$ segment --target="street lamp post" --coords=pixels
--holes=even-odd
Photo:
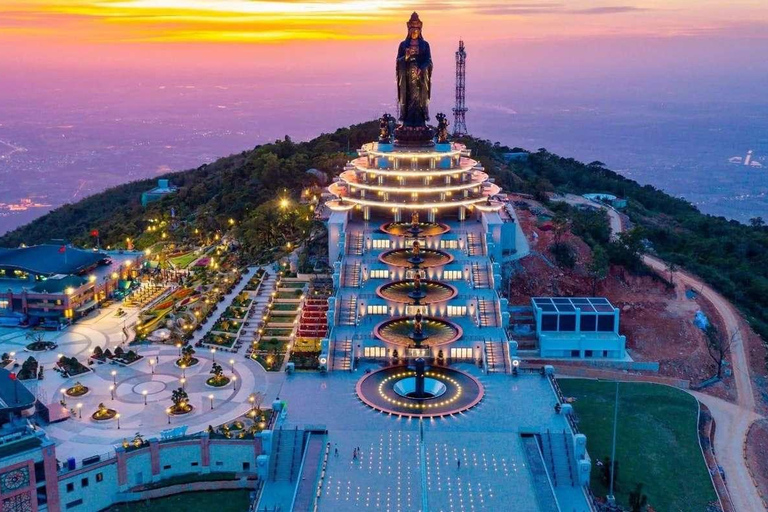
[[[185,390],[185,386],[186,378],[182,377],[180,380],[182,386],[182,390],[186,391]]]
[[[62,403],[66,408],[67,403],[66,402],[66,390],[65,388],[61,388],[60,393],[61,391],[62,399]]]
[[[233,390],[236,391],[237,391],[237,377],[233,375],[232,379],[233,385]]]
[[[234,359],[230,359],[229,362],[231,367],[231,371],[234,375],[234,363],[235,363]]]
[[[83,404],[81,403],[77,403],[76,407],[77,407],[78,412],[78,416],[81,420],[82,416],[82,408]]]
[[[151,374],[154,375],[155,371],[155,359],[151,359],[150,358],[149,363],[151,370]]]
[[[209,394],[210,404],[211,410],[215,409],[214,408],[214,396],[213,394]]]
[[[148,392],[147,390],[143,390],[142,393],[144,400],[144,404],[146,407],[147,403],[147,396]]]
[[[168,419],[168,425],[172,424],[171,423],[171,409],[170,407],[166,409],[166,411]]]
[[[115,387],[114,385],[110,385],[109,389],[111,396],[111,400],[114,400],[115,398]]]
[[[182,347],[181,343],[177,343],[176,346],[178,350],[178,356],[181,357],[181,347]]]
[[[615,455],[617,431],[618,408],[619,390],[619,382],[616,381],[615,397],[614,416],[612,447],[611,458],[610,479],[609,494],[607,497],[608,503],[615,503],[614,486],[615,474],[614,476],[615,468]]]
[[[120,429],[120,413],[118,413],[116,414],[117,424],[117,429]]]
[[[214,348],[211,349],[212,357],[213,362],[215,362],[215,357],[216,349]]]
[[[116,377],[117,371],[115,370],[114,369],[111,373],[113,380],[113,385],[117,386],[116,385]]]

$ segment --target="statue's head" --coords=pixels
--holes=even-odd
[[[415,12],[413,12],[407,24],[408,30],[408,35],[410,39],[417,39],[421,37],[421,32],[423,24],[420,20],[418,14]]]

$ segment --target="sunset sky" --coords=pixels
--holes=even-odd
[[[627,36],[680,37],[715,36],[768,37],[768,2],[760,0],[640,0],[624,3],[614,0],[525,0],[520,2],[496,0],[424,0],[420,1],[382,0],[3,0],[0,4],[0,45],[30,45],[25,52],[66,44],[82,46],[98,45],[194,42],[199,43],[268,43],[291,41],[390,39],[403,36],[404,13],[415,9],[442,31],[430,34],[433,39],[449,33],[452,40],[458,34],[473,40],[519,39],[524,40]]]

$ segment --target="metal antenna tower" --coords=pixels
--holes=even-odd
[[[463,40],[460,40],[458,49],[455,54],[456,62],[455,106],[453,109],[454,119],[454,124],[453,137],[467,135],[468,131],[466,126],[465,115],[468,110],[465,104],[466,55],[465,48]]]

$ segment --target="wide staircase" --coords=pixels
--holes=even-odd
[[[545,463],[554,487],[563,486],[569,487],[575,485],[574,481],[573,466],[571,463],[569,435],[566,431],[558,432],[552,432],[548,430],[537,437],[538,438]]]
[[[486,262],[472,262],[471,267],[472,277],[475,288],[490,288],[490,271],[487,266]]]
[[[479,317],[480,327],[499,327],[500,325],[497,304],[495,300],[479,299],[478,302]]]
[[[343,270],[341,282],[341,287],[359,287],[361,279],[361,266],[360,262],[353,262],[353,263],[345,265]]]
[[[468,244],[468,252],[469,256],[483,256],[483,246],[481,238],[477,234],[473,233],[469,233],[467,236]]]
[[[487,373],[507,373],[508,369],[503,347],[503,342],[493,341],[489,341],[485,340],[484,344],[486,367]]]
[[[352,340],[350,339],[338,340],[334,345],[334,353],[332,370],[343,370],[350,371],[352,362]]]
[[[362,233],[355,233],[357,234],[352,234],[347,238],[346,249],[346,255],[363,255],[364,249],[364,237]]]
[[[545,512],[558,512],[560,509],[557,503],[552,486],[548,477],[548,472],[545,466],[544,459],[538,440],[533,436],[523,436],[522,439],[523,448],[529,467],[537,500],[538,510]]]
[[[300,469],[304,450],[305,438],[305,430],[296,428],[287,430],[280,428],[274,432],[272,451],[272,455],[270,459],[269,479],[276,482],[281,481],[285,481],[292,482],[296,480]]]
[[[339,325],[344,325],[351,326],[356,325],[357,314],[357,297],[354,295],[344,295],[340,297],[339,316]]]

